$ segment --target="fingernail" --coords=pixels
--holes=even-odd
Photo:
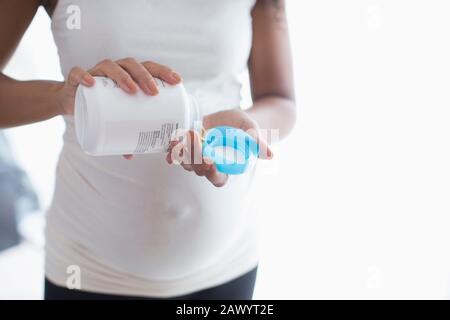
[[[150,80],[148,84],[148,85],[150,92],[151,95],[156,95],[160,92],[159,91],[157,84],[155,80]]]
[[[181,81],[181,76],[177,73],[175,72],[171,72],[170,76],[173,80],[177,82]]]
[[[132,94],[133,92],[133,91],[130,86],[129,86],[125,84],[124,87],[124,89],[127,93]]]
[[[143,89],[144,93],[148,95],[152,95],[152,88],[151,88],[149,83],[148,83],[144,85],[142,89]]]
[[[166,161],[168,164],[172,164],[172,160],[170,155],[169,153],[166,157]]]
[[[137,87],[136,86],[132,80],[128,80],[130,81],[126,81],[125,84],[126,87],[129,91],[129,93],[135,93],[137,91]]]
[[[83,84],[88,86],[94,83],[94,79],[89,75],[84,75],[82,79],[82,82]]]
[[[132,89],[128,83],[123,83],[123,85],[121,86],[124,91],[126,91],[126,92],[131,94],[132,93]]]
[[[153,89],[153,85],[152,80],[148,80],[146,84],[146,93],[150,95],[152,95]]]

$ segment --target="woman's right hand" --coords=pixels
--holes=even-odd
[[[139,89],[148,95],[158,95],[158,87],[154,77],[158,78],[172,85],[178,84],[181,80],[181,76],[177,73],[168,67],[154,62],[148,61],[140,63],[133,58],[125,58],[115,61],[107,59],[100,62],[92,68],[86,71],[79,67],[72,68],[66,81],[59,92],[59,99],[60,113],[63,115],[72,115],[74,112],[74,107],[75,95],[77,88],[80,84],[89,87],[94,85],[95,81],[94,76],[104,76],[113,80],[126,92],[130,94],[135,94]]]

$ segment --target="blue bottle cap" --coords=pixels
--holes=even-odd
[[[249,167],[249,166],[258,155],[259,153],[259,147],[255,139],[248,134],[243,130],[227,126],[219,126],[207,131],[203,146],[203,156],[212,160],[215,164],[219,172],[232,175],[243,174]]]

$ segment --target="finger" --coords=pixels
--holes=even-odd
[[[73,67],[69,73],[68,79],[67,83],[72,87],[76,87],[80,84],[90,87],[91,86],[95,83],[95,79],[93,78],[91,74],[79,67]]]
[[[168,154],[166,157],[166,159],[170,165],[174,163],[177,164],[182,164],[186,162],[185,160],[186,154],[185,146],[181,143],[171,143],[171,146],[169,147]]]
[[[173,154],[178,151],[174,150],[174,148],[181,142],[177,141],[170,141],[169,144],[167,151],[166,160],[169,164],[172,164],[173,162]],[[177,152],[180,153],[180,151]]]
[[[193,153],[191,143],[192,139],[190,137],[188,132],[184,136],[180,136],[178,140],[173,140],[169,142],[168,153],[166,157],[166,161],[170,164],[174,163],[184,165],[191,171],[193,170],[191,165],[195,162],[192,159],[192,155]]]
[[[189,148],[185,143],[181,142],[174,147],[174,149],[179,149],[180,151],[179,152],[175,152],[175,154],[179,154],[178,162],[185,170],[189,171],[189,172],[194,170],[193,167],[192,163],[190,159],[191,159]]]
[[[259,150],[258,157],[262,159],[272,159],[273,157],[273,152],[270,147],[266,141],[261,135],[259,130],[254,128],[253,128],[246,131],[250,136],[254,138],[257,143],[259,147]]]
[[[257,142],[259,146],[259,151],[258,156],[259,158],[269,160],[273,158],[273,152],[272,150],[265,140],[261,138],[259,138],[258,137]]]
[[[188,172],[194,171],[193,166],[189,164],[182,163],[181,165],[185,170],[190,171]]]
[[[192,130],[188,133],[190,138],[193,143],[191,143],[191,157],[192,165],[193,169],[198,176],[205,176],[208,171],[210,170],[211,164],[204,161],[202,153],[202,143],[201,138],[198,132]]]
[[[165,158],[167,163],[170,164],[174,163],[172,161],[171,152],[169,151]]]
[[[225,174],[218,171],[215,165],[210,165],[210,169],[206,172],[205,176],[214,186],[219,187],[223,187],[226,183],[228,179],[228,175]]]
[[[210,168],[211,164],[203,163],[201,164],[195,164],[192,166],[195,173],[199,176],[206,176],[207,172],[212,168]]]
[[[126,71],[130,74],[132,78],[136,81],[143,92],[149,95],[157,95],[159,91],[155,80],[148,70],[140,63],[133,58],[126,58],[117,61],[118,66],[119,65]]]
[[[190,171],[196,171],[197,167],[202,164],[201,151],[201,146],[200,149],[200,154],[198,150],[199,146],[198,140],[200,142],[198,134],[192,130],[186,133],[185,139],[174,147],[174,149],[178,147],[181,148],[179,153],[175,152],[174,155],[180,154],[180,160],[179,162],[185,170]]]
[[[132,94],[136,93],[138,89],[138,85],[136,83],[128,73],[120,66],[116,63],[108,59],[101,62],[89,71],[90,74],[97,76],[104,76],[108,77],[113,80],[126,92]]]
[[[182,79],[181,76],[170,68],[166,66],[149,61],[147,61],[142,63],[142,64],[153,76],[165,81],[166,82],[173,85],[180,83]]]
[[[186,138],[183,143],[187,146],[187,152],[186,157],[190,164],[194,165],[194,169],[195,169],[195,165],[200,165],[203,163],[202,154],[202,141],[200,136],[198,132],[194,130],[189,130],[186,135]]]

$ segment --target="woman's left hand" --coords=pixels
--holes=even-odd
[[[202,143],[200,135],[198,132],[192,130],[187,132],[180,141],[171,141],[166,160],[170,164],[176,162],[182,166],[185,170],[193,172],[199,176],[205,176],[215,187],[221,187],[225,185],[229,176],[218,171],[214,163],[209,159],[202,157]],[[247,113],[240,109],[233,109],[218,112],[208,115],[203,118],[203,126],[205,130],[220,126],[228,126],[244,130],[246,132],[256,140],[259,145],[259,158],[266,159],[271,159],[273,155],[272,151],[265,140],[263,139],[257,122]]]

